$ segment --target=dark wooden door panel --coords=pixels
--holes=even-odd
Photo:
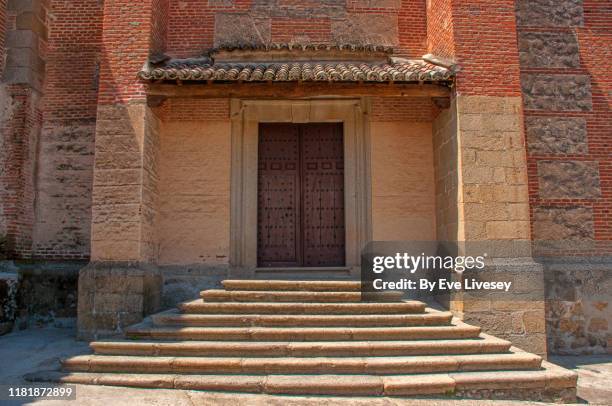
[[[258,198],[258,266],[340,266],[345,264],[344,196],[343,134],[342,124],[293,124],[276,123],[260,125],[259,145]]]
[[[258,261],[260,266],[297,266],[301,264],[300,205],[299,132],[296,126],[289,124],[262,124],[260,128],[259,145],[258,200]]]
[[[344,185],[342,128],[340,124],[305,124],[302,128],[301,146],[302,158],[302,217],[303,239],[303,260],[305,266],[339,266],[344,265],[345,248],[344,213]]]

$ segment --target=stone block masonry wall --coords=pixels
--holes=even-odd
[[[96,155],[92,207],[92,262],[79,273],[78,333],[81,338],[88,339],[119,333],[127,326],[141,320],[144,316],[159,308],[161,297],[161,277],[156,265],[158,241],[155,226],[158,204],[158,170],[160,131],[160,120],[155,112],[142,103],[99,105],[98,110],[96,138]]]
[[[273,42],[330,43],[370,43],[395,46],[399,55],[421,57],[426,51],[426,20],[425,1],[385,0],[381,1],[359,0],[296,1],[280,0],[269,1],[251,0],[196,0],[171,2],[169,10],[167,52],[173,56],[184,57],[196,56],[214,46],[246,43],[265,44]]]
[[[530,236],[528,193],[520,97],[470,96],[460,96],[456,100],[458,147],[457,157],[459,194],[458,227],[459,241],[528,241]],[[485,331],[510,340],[518,347],[543,355],[547,353],[544,318],[544,285],[542,267],[531,259],[528,252],[523,258],[497,259],[497,264],[486,277],[494,279],[496,270],[510,273],[514,277],[513,294],[517,297],[528,297],[528,300],[471,300],[464,297],[461,309],[465,321],[482,326]]]
[[[578,262],[569,267],[565,264],[548,264],[546,273],[547,293],[547,321],[549,350],[553,353],[588,353],[609,351],[610,338],[609,288],[612,282],[612,261],[610,255],[612,243],[612,154],[610,112],[610,92],[612,88],[608,73],[612,36],[612,14],[609,2],[572,0],[557,1],[539,0],[519,0],[517,4],[517,24],[527,141],[531,228],[535,240],[562,240],[570,242],[597,242],[597,255],[607,256],[602,263],[590,261]],[[592,255],[588,251],[577,255]],[[598,281],[593,286],[587,281]]]

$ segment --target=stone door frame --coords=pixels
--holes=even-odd
[[[343,122],[344,152],[345,206],[345,231],[346,267],[352,269],[359,267],[361,250],[371,239],[372,234],[371,219],[371,182],[369,114],[369,101],[364,98],[358,99],[261,100],[231,99],[231,150],[230,267],[240,269],[255,270],[257,266],[257,180],[258,158],[258,127],[261,122],[307,123],[312,122]]]

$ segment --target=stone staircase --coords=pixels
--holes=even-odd
[[[139,387],[303,395],[442,396],[525,399],[551,401],[575,401],[576,374],[511,346],[510,342],[482,333],[478,327],[470,326],[452,317],[452,313],[435,310],[418,301],[403,301],[400,294],[393,292],[385,293],[374,302],[362,301],[359,282],[302,281],[225,280],[224,290],[203,290],[200,299],[182,304],[176,309],[156,314],[127,329],[126,340],[98,341],[90,343],[94,354],[73,357],[62,361],[62,370],[30,374],[28,380]]]

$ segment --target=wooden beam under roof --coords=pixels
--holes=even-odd
[[[297,98],[323,96],[341,96],[345,97],[352,96],[356,97],[365,96],[400,97],[449,97],[451,92],[448,86],[440,84],[407,84],[385,83],[302,83],[296,82],[286,83],[232,83],[192,84],[185,82],[179,86],[174,84],[163,83],[147,85],[147,95],[174,98],[247,98],[251,97],[266,98]]]

